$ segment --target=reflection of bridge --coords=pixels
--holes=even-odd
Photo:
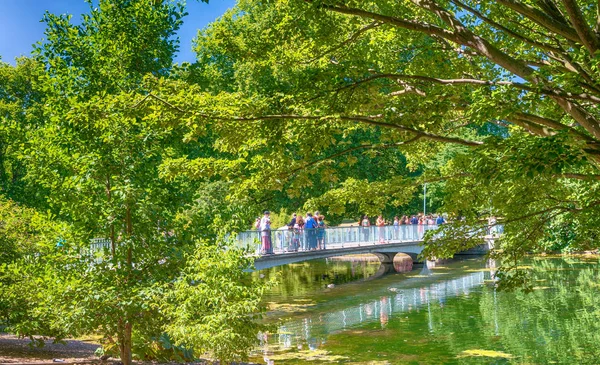
[[[401,226],[367,227],[335,227],[295,232],[287,229],[271,231],[269,233],[274,250],[274,254],[261,256],[260,231],[251,231],[241,232],[238,236],[238,246],[254,251],[258,257],[255,261],[255,266],[258,270],[292,263],[341,255],[370,253],[378,256],[382,263],[392,263],[397,252],[409,255],[415,260],[422,251],[422,242],[426,231],[438,229],[438,225],[399,225]],[[315,240],[318,236],[323,238],[325,249],[321,250],[309,250],[311,239]]]
[[[277,334],[267,340],[271,344],[278,343],[280,347],[287,348],[308,343],[309,348],[314,348],[330,334],[371,322],[380,322],[382,327],[386,326],[391,316],[400,313],[416,311],[426,307],[428,309],[432,302],[442,306],[446,299],[457,296],[466,295],[474,288],[481,286],[486,279],[490,279],[490,273],[482,271],[462,276],[451,280],[430,284],[419,288],[397,289],[390,295],[382,296],[378,299],[365,302],[355,306],[336,311],[314,315],[301,319],[289,321],[280,326]],[[430,316],[429,331],[433,330]]]

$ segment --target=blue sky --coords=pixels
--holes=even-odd
[[[79,22],[81,14],[88,11],[88,4],[83,0],[0,0],[0,54],[2,61],[14,64],[15,57],[30,54],[33,44],[43,39],[45,24],[40,22],[45,11],[57,14],[73,14],[73,21]],[[216,19],[235,4],[235,0],[211,0],[209,5],[196,0],[187,0],[187,10],[189,15],[184,18],[184,23],[179,32],[180,44],[180,50],[175,62],[195,61],[195,54],[191,51],[192,39],[196,36],[197,31]]]

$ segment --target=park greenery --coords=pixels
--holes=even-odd
[[[428,242],[425,255],[442,258],[481,243],[470,233],[487,224],[487,216],[498,216],[506,231],[492,255],[501,259],[504,282],[526,281],[530,275],[516,269],[526,252],[596,249],[600,223],[600,153],[599,10],[596,2],[564,0],[525,1],[417,0],[397,2],[386,0],[242,0],[215,22],[199,32],[194,44],[198,61],[179,65],[172,62],[179,45],[176,34],[187,13],[183,1],[99,0],[77,25],[68,15],[45,14],[46,39],[36,45],[31,57],[0,65],[0,325],[20,335],[62,338],[86,334],[101,334],[105,350],[119,355],[125,365],[134,358],[157,358],[161,348],[178,360],[189,351],[226,361],[244,359],[262,327],[252,320],[263,310],[259,298],[272,281],[254,280],[244,270],[253,264],[241,251],[228,249],[230,233],[248,228],[260,209],[321,210],[332,223],[362,215],[417,213],[423,184],[427,183],[437,209],[462,220],[444,227],[446,239]],[[108,238],[111,247],[92,254],[88,249],[91,238]]]

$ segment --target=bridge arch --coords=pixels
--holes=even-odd
[[[382,265],[388,265],[393,268],[395,272],[404,272],[412,270],[413,264],[417,262],[418,254],[414,253],[394,252],[374,252],[373,254],[378,257]],[[389,272],[393,272],[390,269]]]
[[[423,248],[420,242],[400,242],[388,244],[376,245],[357,246],[323,250],[294,252],[263,256],[257,258],[254,263],[256,270],[259,270],[292,263],[325,258],[335,256],[342,256],[350,254],[365,254],[369,253],[374,254],[384,263],[393,264],[395,255],[400,252],[409,255],[415,263],[418,256],[421,252]]]

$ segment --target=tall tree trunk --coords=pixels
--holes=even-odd
[[[132,365],[132,324],[127,321],[123,324],[122,318],[119,322],[118,331],[119,329],[119,336],[120,358],[123,365]]]
[[[129,203],[127,203],[126,214],[126,232],[129,239],[130,240],[127,253],[127,263],[130,268],[132,265],[132,246],[131,238],[133,234],[133,230],[131,213],[131,209]]]
[[[120,324],[119,329],[121,334],[120,349],[120,355],[123,365],[131,365],[132,361],[132,354],[131,350],[132,344],[132,323],[128,320],[124,321],[120,319],[119,324]],[[130,280],[132,265],[132,245],[131,238],[133,234],[131,211],[129,203],[127,203],[126,210],[126,234],[128,238],[127,259],[127,266],[130,270],[125,280],[128,281]]]
[[[4,184],[6,179],[6,174],[4,166],[4,149],[2,144],[0,141],[0,185]]]
[[[116,248],[115,232],[114,225],[114,217],[111,217],[110,228],[111,253],[114,259]],[[107,197],[109,204],[110,204],[112,200],[111,187],[111,181],[110,176],[111,175],[107,174],[106,187]]]

